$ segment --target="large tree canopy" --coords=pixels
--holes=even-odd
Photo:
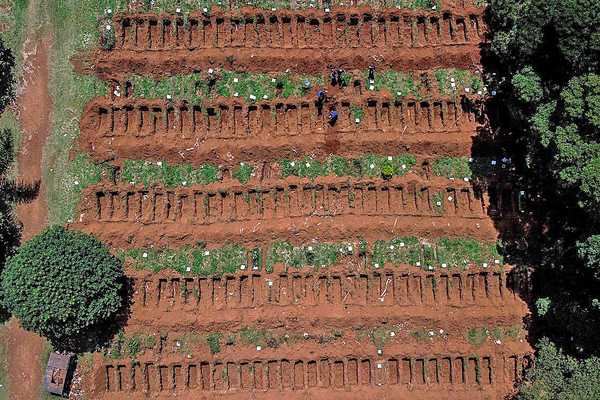
[[[119,259],[110,254],[108,248],[95,238],[80,232],[71,232],[58,225],[45,230],[21,246],[16,254],[8,259],[2,275],[2,285],[5,306],[18,318],[22,327],[35,332],[57,342],[76,338],[88,329],[112,318],[123,304],[122,292],[123,278],[122,264]]]
[[[514,158],[521,161],[519,181],[538,189],[541,194],[538,210],[525,223],[531,226],[537,225],[526,239],[530,245],[515,256],[534,268],[534,297],[536,308],[530,334],[535,341],[546,335],[549,339],[541,340],[535,369],[527,374],[527,383],[522,387],[521,398],[594,398],[598,396],[598,388],[585,382],[585,373],[596,377],[600,372],[598,359],[588,357],[599,355],[600,344],[596,331],[600,323],[600,292],[596,289],[600,283],[600,214],[596,211],[600,205],[600,3],[596,0],[492,0],[490,8],[492,41],[490,54],[486,58],[486,68],[496,73],[499,96],[492,103],[497,126],[503,130],[504,147],[512,149]]]

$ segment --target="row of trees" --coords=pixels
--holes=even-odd
[[[577,399],[600,398],[600,387],[597,383],[600,372],[600,335],[596,334],[600,318],[600,215],[597,210],[600,205],[600,3],[596,0],[493,0],[490,7],[492,42],[490,51],[485,58],[485,66],[498,77],[499,96],[489,103],[494,129],[500,129],[496,142],[509,151],[520,166],[517,179],[529,186],[538,188],[541,193],[538,210],[520,222],[528,245],[512,250],[512,259],[535,268],[533,282],[537,308],[529,335],[540,346],[535,368],[527,374],[526,384],[522,385],[519,396],[526,399]]]

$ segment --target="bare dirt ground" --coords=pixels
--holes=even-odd
[[[43,147],[50,130],[51,99],[48,89],[49,80],[48,67],[49,40],[45,39],[39,42],[27,41],[23,53],[24,73],[21,85],[21,94],[18,100],[19,116],[22,126],[23,141],[20,146],[18,157],[18,178],[24,182],[35,182],[41,179],[42,175],[41,167]],[[30,400],[39,397],[39,389],[42,379],[42,371],[39,360],[43,350],[43,339],[38,335],[21,329],[15,321],[8,332],[10,364],[8,368],[11,382],[11,400]],[[22,204],[17,207],[18,218],[23,224],[22,240],[25,241],[43,230],[47,222],[47,211],[44,193],[44,186],[42,182],[40,193],[35,200],[27,204]],[[35,2],[31,2],[31,7],[35,7]],[[36,37],[33,32],[28,37]]]
[[[187,398],[436,399],[500,399],[508,395],[532,356],[525,325],[529,311],[527,278],[508,265],[471,265],[465,270],[427,270],[415,265],[386,265],[379,269],[340,260],[333,268],[289,270],[279,263],[271,273],[264,268],[212,276],[144,271],[127,262],[126,271],[131,283],[131,308],[123,336],[109,353],[95,354],[82,384],[91,399]],[[472,141],[486,126],[479,110],[463,112],[459,100],[482,99],[472,94],[454,97],[431,93],[394,103],[390,92],[371,92],[366,96],[329,87],[329,105],[340,110],[339,124],[332,129],[310,100],[271,99],[252,105],[244,101],[215,98],[195,109],[180,101],[99,98],[89,101],[82,114],[80,146],[97,160],[121,166],[126,158],[196,164],[210,162],[225,169],[241,161],[262,164],[263,170],[243,185],[228,177],[204,186],[169,188],[105,180],[85,190],[76,220],[68,227],[95,234],[115,249],[146,247],[219,246],[230,240],[250,246],[265,246],[283,239],[298,247],[320,242],[390,239],[397,236],[469,238],[491,244],[497,239],[498,213],[515,211],[516,188],[504,187],[501,201],[471,181],[456,181],[424,172],[437,157],[471,157]],[[181,74],[211,67],[266,73],[288,70],[293,74],[327,74],[330,67],[343,63],[364,71],[375,59],[378,68],[431,73],[440,68],[477,69],[484,40],[483,13],[470,5],[444,11],[373,10],[353,7],[334,7],[331,15],[318,11],[259,11],[245,8],[242,13],[191,13],[187,23],[174,15],[129,14],[112,17],[117,39],[114,50],[97,50],[74,61],[79,71],[119,82],[134,71],[157,77]],[[317,177],[314,181],[292,177],[281,179],[275,161],[285,157],[385,155],[408,152],[416,156],[418,165],[407,175],[386,181],[380,178]],[[448,193],[445,214],[438,214],[429,194]],[[367,107],[361,127],[354,126],[349,106]],[[221,335],[216,351],[209,341],[210,335]],[[249,338],[248,329],[261,337]]]

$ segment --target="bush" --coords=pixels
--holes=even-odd
[[[389,163],[386,162],[383,166],[381,171],[383,178],[387,180],[391,179],[392,175],[394,174],[394,170],[393,166]]]
[[[109,31],[103,31],[100,36],[99,40],[99,44],[102,49],[105,50],[111,50],[114,48],[116,40],[115,35],[112,29]]]
[[[46,229],[19,248],[16,254],[8,259],[2,275],[2,287],[5,307],[17,317],[23,328],[40,334],[53,341],[76,339],[88,329],[113,317],[123,303],[122,295],[123,275],[121,262],[97,239],[84,233],[67,231],[64,227],[55,226]]]

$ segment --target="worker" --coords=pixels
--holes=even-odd
[[[373,66],[369,66],[369,70],[368,74],[369,78],[370,81],[374,81],[374,75],[375,67]]]
[[[338,78],[338,73],[336,69],[335,69],[330,72],[331,81],[331,85],[334,86],[337,84]]]
[[[317,103],[318,105],[322,105],[324,103],[325,97],[325,91],[320,89],[317,93]]]
[[[339,113],[335,110],[331,110],[330,115],[329,113],[330,125],[332,126],[336,123],[338,116]]]
[[[343,75],[345,71],[342,69],[337,69],[337,83],[340,88],[342,88],[343,87],[345,83],[343,79]]]

